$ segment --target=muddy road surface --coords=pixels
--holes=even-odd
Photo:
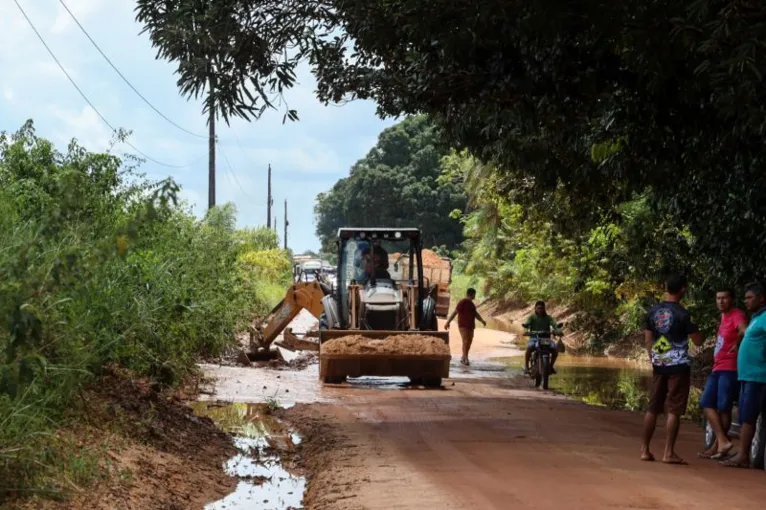
[[[677,451],[690,463],[686,466],[672,466],[638,460],[642,415],[587,406],[553,393],[535,390],[518,372],[490,362],[491,358],[518,355],[510,334],[478,329],[471,355],[472,367],[458,365],[460,339],[455,330],[450,334],[453,353],[452,375],[440,390],[411,389],[400,379],[360,380],[344,385],[323,387],[318,381],[316,364],[299,371],[207,366],[206,371],[219,378],[217,393],[208,398],[254,403],[274,398],[284,406],[291,422],[306,432],[305,461],[310,472],[303,507],[319,509],[581,509],[717,509],[761,509],[766,503],[766,472],[726,468],[695,458],[703,438],[700,427],[684,422]],[[653,451],[661,454],[664,431],[658,427]]]

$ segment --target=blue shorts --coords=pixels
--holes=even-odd
[[[703,408],[715,409],[727,412],[732,410],[733,404],[739,392],[739,385],[736,371],[713,371],[708,377],[703,394],[700,400],[700,407]]]
[[[738,414],[740,423],[746,423],[754,426],[764,407],[764,401],[766,397],[766,383],[746,381],[741,381],[741,392],[739,401]]]
[[[536,347],[538,339],[532,338],[527,343],[527,349],[531,349]],[[557,341],[552,339],[548,339],[550,342],[552,347],[558,347],[558,343]]]

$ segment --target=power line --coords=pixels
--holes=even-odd
[[[59,60],[50,48],[18,1],[19,0],[13,0],[16,5],[40,41],[46,49],[57,65],[85,101],[94,111],[99,117],[114,133],[118,133],[118,130],[114,128],[110,122],[104,117],[88,98],[66,70]],[[173,165],[161,162],[153,158],[141,151],[130,142],[126,140],[121,141],[148,160],[153,162],[161,166],[172,168],[184,168],[190,165]]]
[[[130,88],[151,108],[160,116],[169,123],[180,130],[190,135],[201,138],[208,138],[208,135],[201,135],[188,130],[175,122],[165,115],[148,100],[145,96],[141,94],[106,55],[99,46],[82,25],[63,0],[59,0],[60,3],[88,39],[105,60]]]
[[[246,191],[237,177],[232,167],[228,158],[223,150],[220,143],[217,142],[218,148],[228,168],[229,172],[240,189],[244,195],[251,199],[256,200],[256,198],[251,195]]]

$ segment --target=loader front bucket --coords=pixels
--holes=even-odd
[[[348,377],[374,376],[379,377],[389,377],[398,376],[409,377],[413,383],[422,383],[428,386],[440,386],[442,378],[448,378],[450,361],[448,332],[423,331],[319,330],[320,358],[319,377],[326,383],[341,382]],[[337,343],[331,350],[327,342],[344,338],[348,340],[349,347],[347,351],[336,349]],[[429,340],[433,338],[439,340],[438,345]],[[369,340],[380,340],[384,342],[366,342]],[[442,341],[447,348],[440,346]],[[421,348],[427,344],[428,349]]]

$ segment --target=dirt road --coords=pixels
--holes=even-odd
[[[314,367],[290,376],[290,396],[298,405],[289,411],[295,421],[315,431],[307,451],[311,466],[317,471],[311,480],[305,502],[307,509],[496,509],[516,508],[541,509],[630,508],[657,509],[720,508],[761,509],[766,501],[766,472],[724,469],[710,462],[694,458],[701,441],[701,429],[689,424],[683,425],[678,452],[690,462],[690,466],[672,466],[638,461],[641,415],[590,407],[547,392],[533,390],[525,379],[500,371],[485,361],[490,356],[508,355],[514,351],[508,335],[480,329],[476,336],[472,368],[453,368],[454,375],[441,390],[406,389],[402,384],[369,380],[342,387],[319,387]],[[284,372],[279,377],[261,372],[247,383],[252,387],[277,385],[285,388]],[[235,379],[229,377],[225,391],[236,395]],[[663,431],[659,428],[654,449],[660,454]],[[450,339],[454,350],[458,349],[459,337]],[[234,375],[242,388],[246,379]],[[326,402],[307,406],[314,398]],[[323,436],[337,441],[322,443]]]

